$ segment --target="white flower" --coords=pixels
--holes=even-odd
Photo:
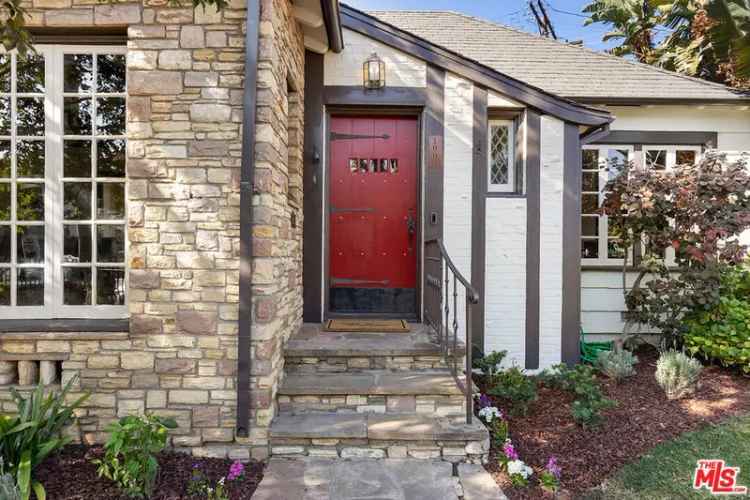
[[[524,479],[528,479],[533,473],[533,469],[520,460],[516,460],[508,462],[507,467],[508,472],[510,475],[517,474],[521,475]]]
[[[502,413],[495,407],[486,407],[479,410],[478,414],[480,418],[484,419],[487,423],[491,423],[495,419],[502,419]]]

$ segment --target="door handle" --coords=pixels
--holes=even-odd
[[[412,214],[410,212],[407,218],[407,229],[410,236],[414,235],[416,232],[416,222]]]

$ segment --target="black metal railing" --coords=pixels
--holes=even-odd
[[[472,310],[479,301],[479,293],[455,266],[440,238],[425,241],[425,273],[427,286],[425,290],[425,321],[436,331],[442,355],[466,398],[466,423],[472,423],[473,411],[472,353]],[[464,380],[460,380],[458,362],[460,355],[458,309],[459,287],[465,296],[465,342],[462,350],[465,355]]]

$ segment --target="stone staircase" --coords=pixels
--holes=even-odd
[[[489,448],[489,434],[481,422],[466,423],[465,397],[448,369],[442,361],[438,344],[434,342],[427,327],[416,323],[410,334],[390,333],[339,333],[321,332],[319,325],[307,325],[290,340],[285,351],[286,374],[277,396],[279,411],[270,428],[271,455],[284,457],[301,456],[332,458],[411,458],[476,463],[486,461]]]

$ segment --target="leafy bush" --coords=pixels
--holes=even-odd
[[[643,259],[636,263],[638,274],[632,285],[625,286],[627,266],[623,266],[623,291],[628,311],[627,327],[636,324],[650,325],[661,332],[663,345],[680,345],[685,331],[684,316],[712,309],[720,301],[721,275],[729,268],[740,264],[746,255],[748,249],[739,236],[750,227],[750,173],[744,160],[729,163],[725,156],[708,151],[696,165],[678,165],[667,171],[635,168],[628,163],[605,188],[606,196],[601,212],[608,216],[609,229],[618,235],[618,241],[623,249],[646,242],[647,251]],[[674,262],[667,264],[664,258],[669,247],[674,251]]]
[[[621,350],[600,352],[597,358],[597,366],[600,372],[619,383],[622,379],[635,375],[634,365],[638,362],[638,358],[629,351],[622,349]]]
[[[685,320],[686,330],[684,337],[684,346],[692,355],[699,354],[707,358],[717,360],[724,366],[737,366],[746,373],[750,373],[750,271],[735,269],[722,275],[722,286],[718,304],[708,310],[693,314]]]
[[[537,390],[535,381],[531,378],[526,376],[518,367],[513,367],[498,374],[494,377],[494,385],[488,390],[489,394],[508,400],[512,403],[511,413],[519,414],[526,414],[531,403],[537,399]]]
[[[105,446],[105,457],[101,460],[97,459],[92,462],[98,466],[98,474],[115,482],[128,494],[136,497],[151,496],[158,469],[158,463],[155,455],[165,448],[169,430],[177,427],[176,421],[171,418],[163,418],[152,415],[147,415],[143,417],[133,416],[124,417],[109,426],[108,430],[111,434]]]
[[[480,369],[487,380],[489,384],[495,376],[501,371],[500,365],[505,357],[507,356],[507,351],[503,350],[504,351],[494,351],[474,360],[474,368]]]
[[[17,407],[17,414],[13,416],[4,415],[0,417],[0,455],[3,459],[5,471],[14,479],[22,500],[29,500],[32,489],[39,500],[46,497],[43,485],[32,477],[32,471],[38,465],[51,453],[60,449],[69,442],[71,438],[61,435],[62,429],[72,422],[74,412],[89,395],[85,394],[69,405],[64,402],[74,381],[72,378],[59,393],[50,391],[46,394],[42,383],[26,398],[11,387],[11,395]]]
[[[672,400],[681,398],[691,394],[695,391],[702,368],[702,366],[698,360],[691,358],[682,352],[673,350],[662,353],[658,360],[655,375],[657,382],[665,392],[668,399]]]
[[[553,366],[550,370],[545,370],[537,378],[548,387],[557,388],[573,393],[575,397],[571,410],[571,414],[576,422],[585,427],[601,423],[601,411],[616,406],[615,402],[605,397],[596,378],[594,367],[582,364],[577,365],[572,369],[563,364]]]

